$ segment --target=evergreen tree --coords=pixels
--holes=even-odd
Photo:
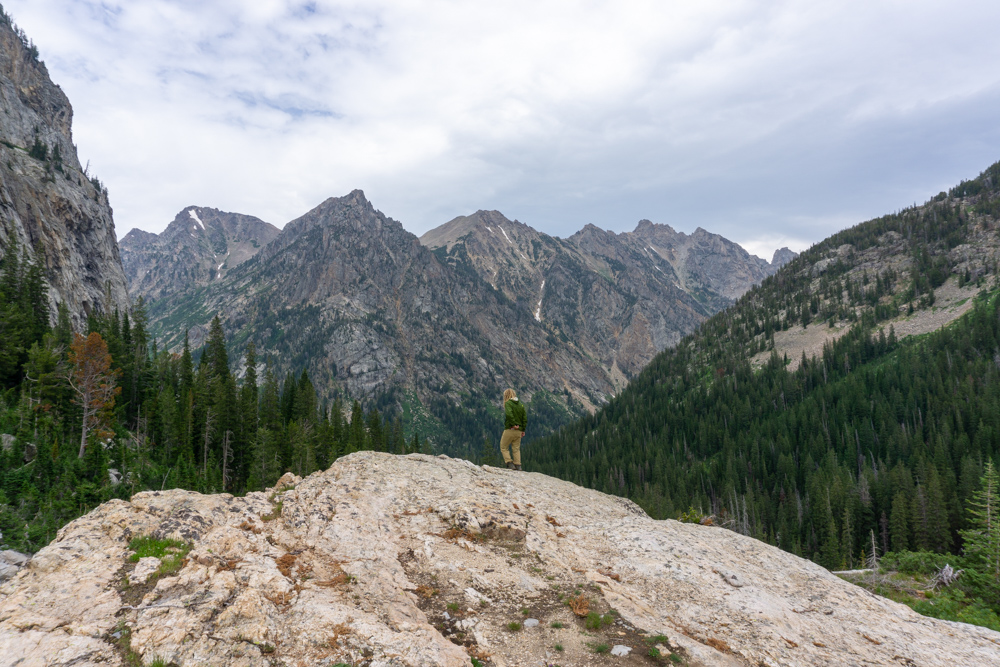
[[[1000,584],[1000,478],[991,460],[986,463],[983,476],[980,481],[980,488],[973,496],[968,505],[968,511],[971,528],[960,532],[964,542],[964,552],[974,562],[983,564],[985,571]]]
[[[348,451],[352,452],[365,450],[367,437],[364,421],[364,417],[362,409],[359,402],[354,400],[351,413],[348,444]]]

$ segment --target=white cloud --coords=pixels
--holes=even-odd
[[[495,208],[551,233],[567,235],[589,221],[606,228],[629,229],[643,216],[688,231],[700,226],[761,248],[773,243],[807,245],[851,223],[921,200],[1000,159],[1000,131],[994,118],[1000,95],[1000,42],[993,37],[1000,6],[987,0],[950,3],[852,0],[841,3],[725,1],[690,3],[655,1],[362,2],[6,0],[5,7],[36,42],[53,76],[73,101],[81,158],[109,187],[120,235],[133,226],[159,232],[182,207],[192,204],[250,213],[280,225],[329,197],[360,187],[378,207],[417,233],[477,208]]]

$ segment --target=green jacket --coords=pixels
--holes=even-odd
[[[505,429],[512,429],[517,425],[521,431],[526,431],[526,411],[524,405],[516,397],[505,402],[504,406],[505,410]]]

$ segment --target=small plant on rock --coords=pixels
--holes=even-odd
[[[587,614],[585,621],[585,627],[590,630],[598,630],[605,626],[613,624],[615,618],[610,614],[601,615],[592,611]]]
[[[522,630],[522,623],[516,621],[512,621],[506,625],[507,629],[512,632],[516,632]]]
[[[158,539],[151,536],[141,536],[133,539],[129,545],[130,550],[136,552],[129,559],[133,562],[138,562],[141,558],[150,557],[160,558],[161,563],[154,577],[167,576],[176,572],[181,568],[192,545],[177,540],[165,539]]]

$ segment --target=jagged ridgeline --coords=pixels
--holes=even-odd
[[[924,204],[857,225],[814,246],[669,351],[663,352],[608,406],[537,443],[526,460],[531,468],[636,500],[655,517],[675,518],[682,512],[714,514],[716,521],[833,568],[855,565],[875,534],[879,551],[910,549],[957,553],[962,546],[958,530],[967,528],[966,505],[976,490],[986,461],[1000,455],[1000,305],[997,274],[1000,220],[1000,163]]]

